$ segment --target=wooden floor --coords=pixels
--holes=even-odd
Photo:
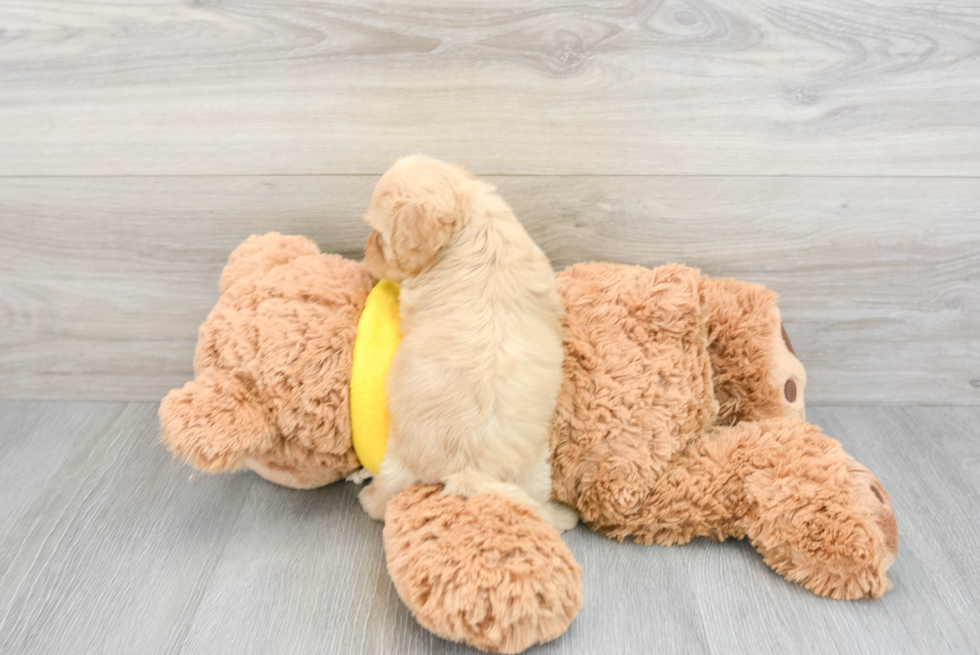
[[[360,511],[352,483],[338,483],[319,490],[299,491],[277,487],[248,472],[208,477],[173,461],[158,440],[155,403],[0,402],[0,651],[6,655],[33,653],[235,653],[462,653],[470,650],[435,637],[418,626],[397,596],[385,568],[380,526]],[[821,599],[773,574],[745,542],[699,542],[672,548],[614,543],[580,526],[564,538],[584,569],[585,605],[565,636],[533,652],[574,653],[968,653],[980,642],[980,525],[976,519],[980,500],[980,408],[851,407],[812,409],[810,417],[878,475],[893,499],[900,532],[900,552],[890,574],[895,587],[879,600],[847,602]]]

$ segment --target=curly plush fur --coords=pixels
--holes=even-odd
[[[820,594],[839,598],[878,597],[890,586],[885,574],[897,551],[897,533],[891,504],[876,478],[815,427],[800,421],[805,373],[783,340],[774,294],[757,285],[708,278],[687,267],[672,265],[651,269],[605,264],[580,264],[558,275],[559,290],[565,302],[565,377],[552,432],[554,494],[558,500],[573,505],[592,528],[620,541],[629,536],[639,543],[679,544],[695,536],[749,538],[776,571]],[[799,391],[788,398],[786,380],[793,380]]]
[[[607,264],[581,264],[555,276],[564,304],[564,379],[551,432],[554,498],[577,508],[588,526],[612,538],[667,545],[684,543],[694,537],[750,539],[773,570],[821,595],[837,598],[878,597],[890,587],[886,572],[897,553],[898,537],[892,504],[877,478],[816,427],[803,422],[805,373],[783,334],[774,294],[755,284],[708,278],[693,269],[672,264],[654,269]],[[168,395],[160,409],[164,441],[191,465],[211,472],[246,466],[274,482],[302,488],[329,483],[357,469],[350,442],[347,392],[354,330],[373,279],[360,264],[322,254],[306,239],[273,234],[249,239],[232,256],[222,278],[222,298],[201,329],[193,381]],[[484,493],[465,500],[437,492],[437,487],[410,486],[390,502],[384,534],[390,574],[402,598],[426,628],[490,651],[513,652],[553,639],[569,625],[582,601],[580,572],[556,531],[504,498]]]
[[[252,236],[232,253],[220,281],[222,296],[200,329],[194,364],[195,379],[164,397],[160,409],[162,436],[173,452],[198,469],[213,473],[247,466],[272,481],[296,488],[317,488],[348,475],[360,467],[350,441],[349,380],[357,321],[375,279],[359,264],[335,255],[323,255],[307,238],[270,235]]]
[[[398,591],[423,626],[446,639],[465,642],[481,649],[505,653],[519,652],[536,643],[545,643],[563,634],[583,603],[580,567],[555,531],[527,507],[496,494],[484,493],[467,499],[442,493],[439,485],[413,485],[392,500],[384,531],[388,567]]]
[[[705,287],[708,336],[708,350],[711,360],[714,395],[720,406],[715,424],[725,425],[777,416],[785,416],[805,420],[804,393],[806,373],[794,353],[781,323],[775,293],[761,286],[730,279],[705,277],[703,283]]]

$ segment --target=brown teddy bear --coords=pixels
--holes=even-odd
[[[652,269],[614,264],[578,264],[556,275],[564,306],[564,378],[552,430],[553,495],[576,509],[587,526],[614,539],[668,545],[685,543],[695,536],[748,538],[775,571],[818,594],[838,598],[877,598],[891,586],[885,573],[896,556],[898,535],[891,502],[877,478],[804,418],[805,373],[781,327],[775,294],[756,284],[704,277],[697,270],[673,264]],[[313,489],[353,474],[361,467],[350,440],[349,383],[358,319],[375,281],[359,263],[323,253],[308,238],[273,234],[251,237],[232,253],[221,278],[221,297],[200,330],[193,381],[167,395],[160,407],[163,440],[190,465],[210,473],[247,467],[276,484]],[[384,534],[388,567],[400,596],[423,625],[440,636],[492,651],[512,653],[556,638],[568,627],[582,603],[580,568],[556,532],[527,509],[489,493],[468,499],[442,494],[439,486],[413,485],[389,503]]]

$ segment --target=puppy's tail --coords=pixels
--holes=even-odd
[[[493,493],[504,497],[511,501],[529,508],[543,520],[560,532],[573,528],[579,520],[575,510],[555,502],[541,502],[535,499],[517,484],[498,480],[477,472],[465,471],[447,476],[443,481],[446,494],[463,496],[468,498],[481,493]]]

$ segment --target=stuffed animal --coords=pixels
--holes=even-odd
[[[694,269],[674,264],[653,268],[597,263],[575,265],[555,277],[564,303],[564,378],[552,430],[553,497],[577,509],[587,526],[613,539],[665,545],[684,544],[694,537],[749,539],[775,571],[820,595],[844,599],[877,598],[891,586],[885,573],[896,556],[898,535],[891,502],[877,478],[803,417],[806,376],[782,328],[775,294],[758,285],[704,276]],[[160,407],[162,437],[172,451],[197,469],[213,473],[246,467],[272,482],[295,488],[313,488],[356,474],[362,466],[352,442],[350,407],[364,401],[350,398],[354,354],[375,331],[357,327],[376,282],[359,263],[323,253],[307,238],[274,234],[251,237],[232,253],[220,281],[221,297],[200,330],[193,381],[167,395]],[[421,624],[438,635],[489,651],[511,653],[554,639],[564,632],[582,604],[581,570],[557,532],[524,507],[489,493],[467,499],[443,494],[439,485],[411,485],[389,503],[383,535],[389,571],[399,594]]]

